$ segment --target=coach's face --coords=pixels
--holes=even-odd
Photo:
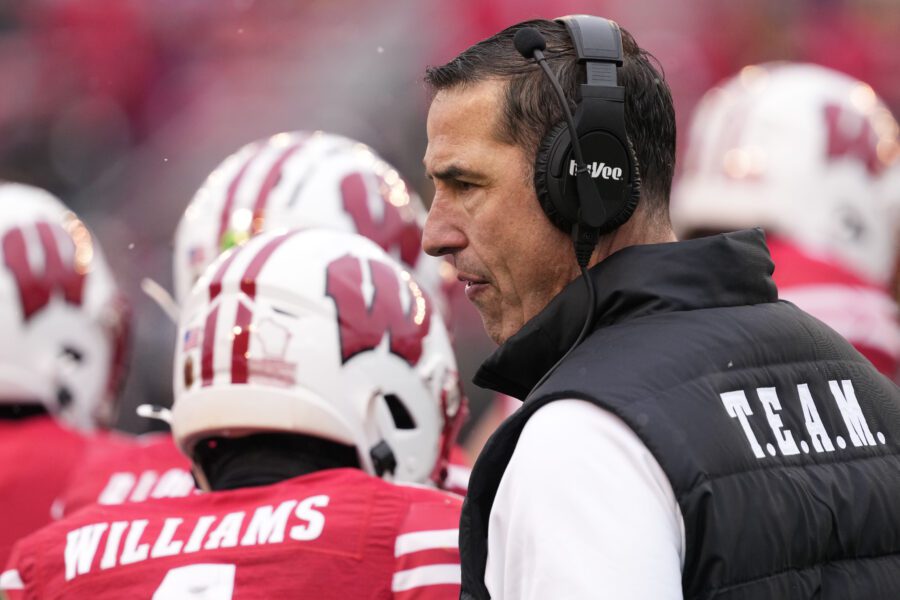
[[[498,135],[498,117],[502,114],[504,85],[501,81],[489,80],[472,85],[438,92],[430,107],[427,125],[428,145],[424,161],[426,172],[433,181],[436,191],[424,230],[423,245],[428,254],[451,256],[462,280],[467,283],[466,294],[480,312],[488,335],[499,345],[515,333],[544,307],[578,272],[569,238],[551,224],[541,209],[534,191],[532,158],[521,147],[501,141]]]

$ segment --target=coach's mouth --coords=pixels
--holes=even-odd
[[[465,293],[468,299],[474,302],[475,298],[489,286],[489,282],[485,279],[476,276],[461,272],[457,272],[457,277],[460,281],[465,283]]]

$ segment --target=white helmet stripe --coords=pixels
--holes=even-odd
[[[250,155],[229,184],[226,194],[225,202],[220,215],[220,219],[217,238],[216,236],[214,247],[220,249],[230,221],[236,195],[238,189],[243,178],[250,166],[266,147],[261,145],[256,147],[255,151]]]
[[[232,337],[231,363],[230,370],[232,383],[246,383],[248,379],[247,354],[249,347],[250,332],[249,328],[252,322],[253,311],[248,305],[238,302],[233,326],[225,332]],[[266,262],[275,250],[287,239],[299,232],[293,231],[275,236],[262,246],[246,267],[240,281],[240,290],[252,300],[256,294],[256,279]],[[215,339],[217,332],[220,305],[216,304],[206,318],[201,358],[202,386],[210,386],[213,382],[216,362],[215,351]],[[221,293],[223,280],[231,265],[238,255],[245,256],[248,246],[241,246],[230,255],[219,267],[209,285],[209,297],[211,303]]]
[[[212,383],[214,372],[214,349],[219,305],[217,304],[206,317],[202,342],[201,361],[201,369],[202,385],[206,386]],[[209,300],[211,304],[221,291],[223,277],[239,252],[234,251],[221,263],[209,285]]]
[[[232,383],[248,383],[247,353],[249,348],[249,327],[252,321],[252,309],[243,303],[239,303],[233,330],[233,335],[231,373]],[[256,295],[256,279],[266,262],[277,248],[297,231],[283,233],[273,238],[263,246],[247,267],[240,281],[241,290],[252,300]]]
[[[269,197],[272,190],[282,177],[282,169],[286,161],[298,151],[305,146],[308,138],[304,137],[299,141],[287,147],[272,165],[269,170],[260,188],[253,210],[253,217],[251,223],[251,234],[255,235],[262,231],[266,205]]]

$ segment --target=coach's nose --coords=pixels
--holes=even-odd
[[[463,230],[464,224],[460,222],[451,205],[448,197],[440,192],[436,193],[425,223],[422,242],[423,248],[427,253],[433,256],[453,255],[467,246],[467,238]]]

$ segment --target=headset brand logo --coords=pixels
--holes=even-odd
[[[602,162],[593,162],[586,165],[592,178],[601,178],[607,180],[621,181],[623,173],[622,169],[617,167],[611,167]],[[574,176],[576,173],[576,161],[571,159],[569,169],[569,174]]]

